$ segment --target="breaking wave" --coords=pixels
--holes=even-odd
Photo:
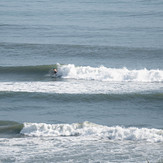
[[[40,76],[45,77],[53,77],[53,73],[52,68],[57,68],[58,70],[58,74],[59,78],[73,79],[80,80],[93,80],[98,81],[119,82],[125,82],[123,81],[132,82],[163,82],[163,70],[155,69],[148,70],[146,68],[138,70],[130,70],[124,67],[125,68],[110,68],[102,66],[98,67],[82,66],[76,66],[73,64],[63,65],[59,64],[56,64],[52,65],[46,65],[28,66],[8,67],[0,67],[0,71],[1,75],[9,75],[9,76],[11,80],[11,74],[16,77],[16,75],[34,76],[34,78],[39,80]]]
[[[125,140],[138,141],[159,142],[163,142],[163,130],[159,129],[138,128],[134,127],[125,128],[120,126],[110,127],[96,124],[86,121],[82,123],[64,124],[55,124],[35,123],[24,123],[24,127],[21,131],[20,133],[27,136],[32,136],[41,137],[39,136],[48,137],[46,136],[52,137],[56,137],[65,136],[69,137],[71,136],[90,137],[94,137],[107,138],[111,140],[121,140],[119,141]]]
[[[78,66],[78,67],[73,64],[69,64],[67,65],[61,65],[63,66],[58,65],[58,73],[64,78],[70,78],[82,80],[94,80],[101,81],[120,82],[124,81],[143,82],[163,82],[163,70],[156,69],[151,70],[147,70],[146,68],[138,70],[130,70],[126,68],[116,69],[118,68],[109,68],[102,66],[98,67],[82,66]]]

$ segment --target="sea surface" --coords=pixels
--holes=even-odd
[[[163,0],[68,0],[70,1],[62,0],[0,0],[0,163],[10,163],[14,162],[19,163],[51,163],[128,163],[132,162],[147,163],[163,163]],[[53,75],[52,68],[57,68],[57,75]]]

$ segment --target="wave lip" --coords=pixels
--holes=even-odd
[[[163,130],[159,129],[155,129],[141,128],[132,127],[126,128],[118,126],[112,127],[104,126],[85,121],[86,122],[81,123],[65,124],[55,124],[35,123],[24,123],[24,127],[21,131],[20,133],[27,136],[37,136],[35,137],[43,136],[47,137],[48,136],[52,137],[69,136],[92,137],[100,137],[107,138],[111,140],[117,140],[124,141],[122,140],[140,141],[159,142],[163,142]]]
[[[62,77],[65,78],[69,78],[87,80],[108,81],[113,82],[131,81],[136,82],[163,82],[163,70],[154,69],[152,70],[147,70],[146,68],[138,70],[130,70],[126,68],[117,69],[115,68],[109,68],[102,66],[98,67],[82,66],[76,67],[76,66],[72,64],[67,64],[69,65],[64,65],[60,66],[58,65],[59,72]]]

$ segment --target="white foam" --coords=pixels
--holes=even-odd
[[[56,81],[46,82],[0,82],[0,91],[17,92],[32,92],[51,93],[58,93],[63,94],[61,93],[76,94],[114,94],[133,93],[140,93],[146,91],[162,91],[163,87],[163,83],[156,83],[158,84],[152,83],[147,83],[127,82],[109,82],[93,81],[70,80],[68,81],[60,81],[54,82]]]
[[[31,92],[50,93],[57,93],[64,94],[62,93],[75,94],[114,94],[133,93],[140,93],[146,91],[162,91],[163,87],[163,83],[156,83],[158,84],[152,83],[144,83],[126,82],[122,82],[116,83],[118,82],[111,83],[113,82],[107,83],[109,82],[93,81],[70,80],[68,81],[61,81],[53,82],[55,81],[47,82],[0,82],[0,91],[17,92]]]
[[[163,142],[163,130],[156,129],[140,128],[141,129],[134,127],[126,128],[118,126],[112,127],[104,126],[85,121],[86,122],[81,123],[65,124],[55,124],[35,123],[24,123],[24,127],[20,133],[29,136],[34,136],[38,137],[42,136],[46,137],[49,136],[56,137],[64,136],[68,136],[93,137],[102,137],[107,138],[113,140],[123,140],[140,141],[159,142]]]
[[[59,65],[58,63],[59,74],[62,75],[63,78],[69,78],[87,80],[108,81],[115,82],[127,81],[142,82],[163,82],[163,70],[157,70],[159,69],[153,70],[147,70],[146,68],[138,70],[130,70],[126,68],[117,69],[115,68],[109,68],[102,66],[94,68],[95,67],[85,66],[80,66],[76,67],[76,66],[72,64],[64,65]]]

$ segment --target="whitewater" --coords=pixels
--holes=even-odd
[[[134,82],[163,82],[163,70],[158,70],[160,69],[154,70],[147,70],[146,68],[139,70],[130,70],[126,68],[116,69],[118,68],[109,68],[102,66],[96,68],[94,67],[86,66],[82,66],[76,67],[75,65],[71,64],[67,65],[61,66],[58,65],[58,74],[62,76],[64,77],[62,78],[71,78],[81,80],[79,79],[88,80],[106,81],[119,82],[131,81]]]
[[[39,162],[43,159],[46,159],[46,161],[51,162],[55,161],[58,162],[62,159],[63,162],[80,162],[80,160],[88,162],[97,162],[95,161],[110,162],[118,161],[127,162],[137,162],[135,161],[145,162],[149,160],[149,159],[154,161],[156,160],[161,161],[161,156],[162,150],[161,145],[163,142],[163,130],[159,129],[150,128],[141,128],[131,127],[113,126],[111,127],[97,124],[86,121],[82,123],[62,124],[32,123],[26,123],[22,124],[13,122],[5,122],[2,127],[2,122],[0,122],[1,126],[0,131],[1,135],[5,131],[5,127],[10,129],[10,133],[8,130],[8,134],[15,134],[18,136],[11,138],[0,138],[1,161],[13,162],[30,162],[31,160]],[[155,153],[151,157],[151,150]],[[9,148],[8,146],[13,146],[13,148]],[[144,150],[146,151],[144,154]]]
[[[67,136],[65,137],[78,136],[80,140],[83,136],[84,138],[91,137],[99,137],[99,139],[104,138],[111,140],[116,140],[121,141],[125,140],[136,141],[159,142],[163,142],[163,130],[156,129],[138,128],[133,127],[127,128],[122,127],[120,126],[110,127],[99,125],[89,122],[85,121],[87,122],[80,123],[66,124],[55,124],[35,123],[24,123],[24,128],[19,132],[22,134],[28,136],[36,136],[38,137],[43,136],[47,137],[52,137]]]

